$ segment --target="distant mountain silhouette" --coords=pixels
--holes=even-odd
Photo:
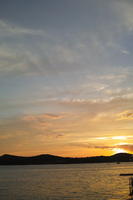
[[[68,164],[85,163],[100,163],[117,162],[133,162],[133,154],[125,153],[120,153],[110,156],[103,156],[87,157],[75,158],[67,157],[63,157],[46,154],[39,155],[35,156],[28,157],[11,155],[6,154],[1,156],[0,157],[0,165],[28,165],[45,164]]]

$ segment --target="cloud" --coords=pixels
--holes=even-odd
[[[99,79],[106,81],[115,81],[120,82],[124,81],[127,77],[128,75],[128,71],[125,70],[127,69],[124,69],[120,72],[115,71],[117,72],[115,73],[109,74],[103,75],[105,76],[100,76]]]
[[[76,34],[70,33],[66,34],[63,38],[60,32],[58,38],[54,33],[45,31],[45,28],[42,22],[42,30],[31,28],[22,27],[12,23],[8,21],[0,20],[0,38],[5,41],[4,37],[9,36],[9,37],[6,43],[8,51],[5,59],[3,62],[1,60],[1,72],[5,72],[10,74],[11,72],[19,74],[28,75],[41,75],[60,74],[63,72],[68,72],[73,74],[77,73],[92,74],[93,71],[100,72],[102,71],[107,72],[111,68],[117,68],[120,64],[115,56],[116,50],[115,52],[112,44],[112,48],[109,47],[109,43],[117,45],[120,47],[116,52],[120,51],[124,54],[128,55],[128,48],[122,48],[121,42],[117,39],[122,32],[117,31],[114,27],[118,27],[119,21],[122,21],[120,15],[128,15],[129,11],[132,17],[131,11],[130,4],[123,1],[121,3],[113,2],[114,7],[110,9],[110,3],[105,5],[110,13],[112,11],[115,17],[108,21],[105,16],[104,25],[100,24],[96,30],[89,26],[89,34],[84,27],[80,32]],[[120,73],[120,77],[118,74],[115,80],[123,80],[124,78]],[[122,10],[118,7],[121,6],[124,12],[117,12],[117,10]],[[28,36],[38,36],[37,40],[34,38]],[[112,80],[115,78],[107,76],[108,79]],[[12,45],[12,39],[16,45]],[[116,66],[112,61],[112,60],[116,61]],[[104,17],[107,12],[103,12]],[[101,82],[101,87],[97,89],[103,88]],[[129,17],[123,17],[124,19]],[[111,28],[108,29],[109,25]],[[116,12],[113,12],[115,10],[116,8]],[[14,59],[14,54],[16,55]],[[0,59],[3,57],[1,55]],[[118,20],[116,21],[116,17]]]
[[[127,109],[132,108],[133,98],[122,98],[118,97],[120,98],[106,99],[102,100],[100,99],[89,100],[81,99],[77,99],[67,100],[67,99],[63,101],[59,101],[59,104],[65,107],[65,106],[69,108],[74,109],[81,111],[87,112],[88,110],[88,113],[96,113],[96,114],[109,112],[112,111],[114,113],[118,113],[118,111],[122,111]]]
[[[127,136],[129,135],[122,136],[118,135],[120,136],[114,136],[110,137],[112,136],[104,137],[96,137],[93,139],[98,140],[128,140],[133,139],[133,136]]]
[[[95,146],[91,145],[89,146],[88,147],[88,148],[101,149],[111,149],[115,147],[109,146],[105,146],[107,145],[103,146],[95,145],[97,146],[93,145]]]
[[[85,143],[71,143],[72,146],[83,147],[83,148],[96,149],[111,149],[112,151],[112,147],[113,148],[115,147],[104,145],[95,145],[91,144],[87,143],[89,144]]]
[[[2,120],[0,128],[1,135],[5,134],[3,138],[13,137],[13,134],[17,139],[17,131],[19,139],[21,134],[28,135],[37,139],[37,134],[40,141],[50,138],[63,138],[64,142],[73,141],[75,137],[79,139],[83,138],[86,139],[95,135],[100,138],[108,137],[107,140],[118,140],[109,138],[113,135],[130,135],[132,130],[132,107],[133,103],[132,72],[132,56],[131,33],[133,29],[133,4],[129,1],[112,1],[104,2],[104,7],[99,1],[91,3],[89,2],[78,4],[72,4],[76,9],[67,13],[68,6],[65,13],[61,11],[57,14],[53,24],[51,20],[56,14],[48,10],[40,15],[35,12],[30,15],[22,12],[21,18],[15,19],[11,14],[10,20],[0,20],[0,75],[1,97],[2,101],[0,101],[1,117],[6,116],[11,119]],[[60,14],[65,17],[65,25],[63,19]],[[97,149],[101,145],[94,145]],[[75,16],[72,21],[70,16]],[[53,8],[48,6],[51,9],[55,8],[53,3]],[[26,23],[26,27],[21,25]],[[63,1],[60,5],[64,5]],[[21,19],[25,19],[22,23]],[[36,9],[33,4],[33,9]],[[83,9],[86,12],[82,13]]]
[[[131,110],[128,110],[124,111],[120,113],[117,115],[119,117],[116,119],[121,120],[133,120],[133,111]]]
[[[122,98],[129,96],[129,95],[132,96],[133,92],[132,93],[132,88],[128,87],[129,88],[117,88],[109,89],[105,90],[105,93],[108,94],[108,95],[116,98],[117,97],[124,97]]]
[[[42,122],[46,120],[54,120],[61,119],[65,116],[61,114],[60,115],[48,113],[44,114],[40,114],[30,115],[25,115],[23,118],[24,121],[38,121]]]
[[[84,115],[89,118],[93,120],[96,116],[99,120],[101,118],[105,119],[107,117],[114,118],[114,120],[118,119],[123,115],[131,115],[132,109],[133,98],[120,98],[102,99],[104,100],[98,99],[87,100],[85,99],[79,99],[77,98],[73,99],[65,98],[61,99],[61,97],[54,98],[50,97],[45,98],[29,100],[22,102],[13,101],[8,101],[6,106],[5,102],[1,103],[1,109],[4,108],[4,110],[9,112],[11,108],[13,110],[21,107],[22,111],[26,112],[28,108],[30,108],[34,107],[35,111],[37,108],[39,112],[42,110],[47,114],[43,115],[42,116],[42,117],[46,118],[63,118],[63,114],[59,115],[59,116],[54,113],[62,112],[80,114]],[[54,112],[51,116],[51,107]],[[47,109],[43,109],[46,108],[47,106]],[[127,112],[128,110],[129,114]]]
[[[93,114],[89,109],[84,109],[84,112],[78,112],[76,113],[71,111],[64,113],[60,112],[56,113],[45,113],[23,114],[8,118],[2,118],[0,121],[0,134],[1,142],[7,143],[6,145],[11,142],[13,144],[18,141],[23,144],[26,142],[26,145],[37,142],[38,145],[50,145],[55,142],[57,145],[76,146],[80,148],[95,149],[98,151],[98,149],[111,151],[115,148],[120,148],[119,145],[121,144],[116,144],[116,142],[124,141],[128,142],[132,142],[133,136],[131,138],[132,132],[125,130],[123,131],[122,129],[126,128],[126,124],[120,124],[117,122],[112,124],[112,119],[105,122],[105,120],[99,122],[90,120],[97,115],[96,110]],[[107,119],[111,116],[106,116]],[[124,133],[129,134],[124,136]],[[86,111],[88,113],[83,113]],[[118,135],[121,133],[122,135]]]
[[[0,120],[0,138],[4,140],[6,139],[22,137],[23,136],[24,137],[27,135],[31,136],[31,138],[34,137],[47,137],[58,137],[63,136],[63,132],[62,131],[66,129],[61,129],[62,123],[59,121],[65,117],[65,114],[58,114],[46,113],[46,114],[18,115],[13,117],[13,116],[9,118],[4,118]]]
[[[0,30],[1,28],[0,37],[1,41],[5,41],[7,34],[9,38],[5,50],[3,46],[1,48],[1,53],[3,49],[0,59],[4,61],[1,61],[1,72],[5,72],[10,74],[11,72],[19,74],[28,75],[41,75],[60,74],[64,72],[79,73],[85,73],[85,75],[87,71],[102,71],[99,69],[107,70],[109,52],[107,47],[106,47],[104,39],[101,37],[102,33],[90,33],[89,35],[83,32],[79,35],[74,36],[70,34],[68,42],[65,42],[65,39],[54,38],[51,33],[45,33],[45,31],[36,29],[31,29],[20,27],[17,25],[12,25],[11,23],[0,20]],[[38,36],[37,40],[34,38],[28,36]],[[13,43],[9,41],[13,41]]]
[[[45,35],[44,31],[40,30],[36,30],[27,28],[24,28],[20,26],[13,24],[10,23],[6,21],[2,20],[0,20],[0,37],[11,36],[20,36],[24,35],[39,36],[43,36]]]
[[[30,46],[31,45],[27,46],[26,44],[21,45],[17,43],[13,45],[1,45],[0,50],[0,57],[1,61],[0,66],[0,71],[2,75],[20,75],[31,76],[39,74],[43,74],[43,75],[47,74],[47,66],[45,69],[44,64],[45,66],[46,62],[43,63],[43,59],[40,57],[38,53],[33,52]]]
[[[130,52],[126,50],[122,50],[122,53],[128,55],[130,54]]]
[[[48,113],[44,115],[45,118],[54,120],[58,119],[62,119],[63,117],[63,115],[49,114]]]
[[[125,1],[121,0],[123,1],[116,1],[115,4],[114,9],[116,10],[118,18],[119,18],[120,25],[126,28],[130,31],[132,31],[133,29],[133,2],[128,0],[129,1]]]
[[[88,146],[88,148],[101,149],[106,149],[113,150],[114,148],[114,150],[118,148],[123,149],[130,152],[133,152],[133,144],[122,144],[124,145],[120,145],[106,146],[107,145],[103,146],[105,145],[101,146]]]
[[[45,113],[47,114],[38,114],[30,115],[26,115],[22,117],[22,121],[23,121],[28,124],[29,124],[30,127],[34,129],[34,128],[41,132],[44,130],[47,132],[50,132],[47,134],[55,132],[53,128],[50,126],[52,126],[54,122],[52,121],[60,120],[65,116],[61,114],[56,115],[58,114]],[[58,133],[59,136],[62,133]]]
[[[117,144],[115,145],[116,144],[112,145],[98,145],[86,143],[80,143],[76,142],[78,143],[71,143],[70,145],[79,147],[83,148],[92,149],[96,149],[111,150],[112,151],[116,149],[121,149],[131,152],[133,152],[133,144],[119,144],[121,145]]]
[[[130,152],[133,152],[133,144],[125,144],[121,145],[118,145],[118,147]]]

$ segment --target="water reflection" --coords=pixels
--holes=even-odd
[[[123,163],[119,165],[109,163],[111,164],[88,164],[66,165],[57,165],[23,166],[10,166],[0,167],[0,191],[2,200],[30,200],[28,199],[37,200],[98,200],[131,200],[128,195],[129,193],[129,177],[122,177],[118,175],[121,173],[132,173],[132,163]]]

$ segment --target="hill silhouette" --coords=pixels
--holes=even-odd
[[[0,156],[0,165],[28,165],[45,164],[68,164],[85,163],[101,163],[118,162],[132,162],[133,160],[133,154],[125,153],[120,153],[110,156],[104,156],[86,157],[76,158],[66,157],[62,157],[48,154],[44,154],[35,156],[28,157],[11,155],[7,154]]]

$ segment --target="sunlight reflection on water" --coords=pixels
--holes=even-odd
[[[133,163],[122,163],[118,166],[115,162],[114,164],[88,164],[66,165],[46,165],[24,166],[0,166],[0,199],[3,200],[125,200],[129,199],[129,190],[128,185],[129,181],[129,177],[122,177],[118,175],[121,173],[133,173]]]

